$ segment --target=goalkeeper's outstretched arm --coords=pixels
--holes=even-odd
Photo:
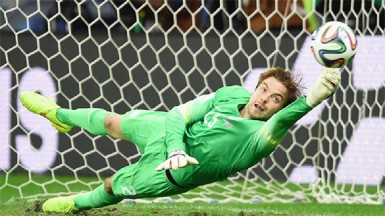
[[[309,112],[313,108],[329,97],[335,92],[339,85],[341,77],[339,70],[330,68],[324,68],[321,75],[320,75],[311,88],[307,96],[303,96],[298,99],[282,110],[277,113],[271,118],[270,118],[262,128],[260,132],[256,136],[262,136],[264,141],[261,141],[259,145],[259,151],[268,154],[275,149],[285,136],[288,130],[301,118]]]
[[[166,123],[166,134],[165,141],[167,149],[168,155],[168,159],[159,165],[156,170],[160,171],[161,170],[173,169],[175,170],[187,166],[187,165],[198,164],[197,160],[186,153],[186,147],[183,141],[186,126],[203,119],[207,112],[212,108],[213,100],[215,94],[213,92],[212,94],[206,95],[201,96],[184,104],[175,107],[167,114]]]

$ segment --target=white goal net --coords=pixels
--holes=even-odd
[[[252,92],[257,82],[259,73],[272,66],[279,66],[303,74],[305,87],[309,87],[321,71],[310,50],[310,33],[321,24],[335,19],[351,26],[357,36],[358,44],[357,53],[353,62],[343,68],[341,86],[334,95],[298,122],[273,154],[254,167],[236,174],[225,181],[203,186],[188,193],[156,200],[165,201],[190,202],[200,200],[212,202],[332,202],[381,204],[385,199],[385,31],[385,4],[383,0],[363,1],[282,0],[236,0],[232,1],[190,0],[145,1],[105,0],[39,0],[2,0],[0,12],[0,184],[1,202],[15,197],[30,198],[74,193],[91,190],[120,168],[137,161],[140,157],[135,146],[128,142],[90,134],[79,127],[67,134],[60,134],[50,126],[49,122],[25,110],[17,99],[19,93],[27,90],[39,92],[54,99],[64,108],[98,107],[122,114],[133,109],[168,110],[199,95],[210,93],[223,86],[243,85]]]

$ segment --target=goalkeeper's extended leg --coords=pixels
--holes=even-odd
[[[56,115],[57,111],[60,107],[54,101],[34,92],[24,92],[20,94],[20,100],[25,107],[30,111],[34,113],[42,116],[46,118],[51,121],[53,127],[54,127],[60,132],[64,133],[69,132],[72,128],[72,126],[64,123],[57,119]]]
[[[72,110],[62,108],[55,103],[54,101],[34,92],[24,92],[20,94],[20,99],[23,105],[29,110],[34,113],[42,116],[46,118],[51,121],[53,127],[54,127],[60,132],[65,133],[70,131],[73,126],[78,126],[83,128],[95,135],[107,135],[108,133],[105,127],[104,123],[104,119],[109,115],[117,115],[102,109],[94,108],[88,108]]]
[[[104,188],[104,184],[98,187],[94,190],[90,192],[71,196],[51,198],[44,202],[42,208],[44,212],[59,212],[63,213],[72,212],[76,212],[80,210],[85,210],[89,209],[102,207],[118,203],[123,199],[110,194],[106,192]]]

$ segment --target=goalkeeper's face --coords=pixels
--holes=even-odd
[[[286,87],[279,81],[274,77],[268,77],[258,86],[252,95],[248,103],[242,111],[242,117],[260,120],[267,120],[284,107],[288,99],[288,92]]]

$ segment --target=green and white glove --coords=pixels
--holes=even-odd
[[[171,169],[176,170],[180,168],[184,167],[188,165],[197,164],[199,163],[195,158],[191,157],[184,152],[186,151],[180,150],[176,150],[169,153],[168,158],[165,162],[161,163],[156,169],[158,171]]]
[[[333,94],[336,90],[337,89],[341,79],[341,74],[338,68],[325,68],[324,69],[321,75],[315,82],[309,92],[307,96],[306,102],[311,106],[314,107],[321,103],[324,100]]]

